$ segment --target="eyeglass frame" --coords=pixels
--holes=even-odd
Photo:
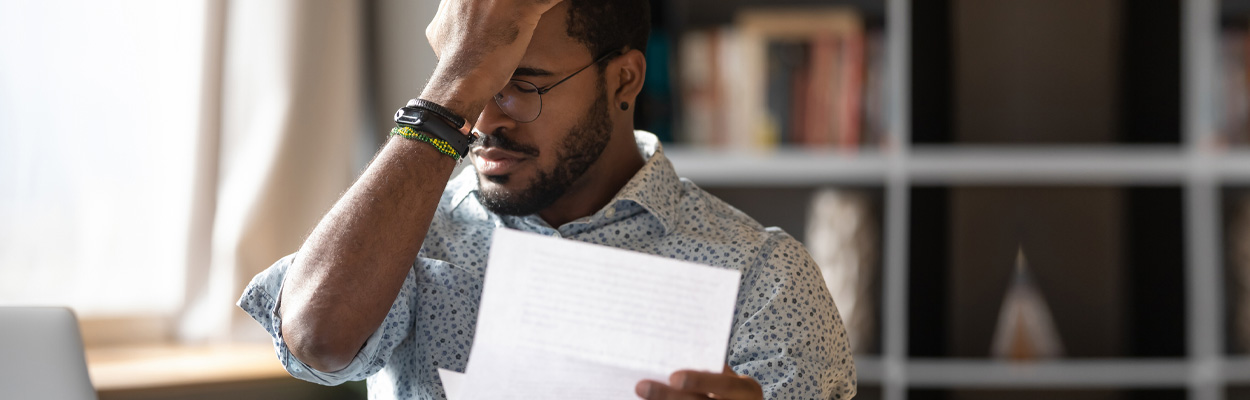
[[[561,84],[589,68],[613,57],[624,53],[625,49],[618,49],[609,52],[599,57],[591,63],[579,69],[571,74],[556,82],[545,87],[541,87],[531,82],[520,79],[510,79],[509,82],[515,81],[524,83],[536,88],[535,93],[539,96],[538,111],[534,118],[527,121],[520,121],[506,111],[503,105],[499,103],[502,93],[502,91],[493,96],[493,100],[503,113],[512,119],[520,123],[527,123],[535,121],[541,116],[542,108],[542,96]]]

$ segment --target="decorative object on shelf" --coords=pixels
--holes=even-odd
[[[868,352],[875,345],[876,329],[876,296],[874,285],[878,272],[878,230],[871,200],[867,194],[857,191],[826,188],[817,191],[812,198],[806,235],[807,246],[811,255],[819,266],[849,335],[853,353]]]
[[[1018,251],[1012,283],[1008,289],[1001,307],[995,332],[991,352],[994,357],[1022,361],[1059,358],[1063,353],[1063,347],[1051,313],[1042,294],[1034,283],[1028,270],[1027,261],[1021,247]]]
[[[686,140],[692,144],[734,148],[770,148],[783,144],[851,150],[881,141],[884,117],[882,78],[885,66],[881,32],[866,33],[859,13],[852,8],[818,7],[814,8],[781,9],[769,8],[739,10],[734,25],[688,32],[681,39],[680,71],[684,109],[683,126]]]

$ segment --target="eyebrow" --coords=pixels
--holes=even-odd
[[[518,67],[514,72],[514,76],[542,77],[551,76],[555,74],[550,71],[538,68],[528,67]]]

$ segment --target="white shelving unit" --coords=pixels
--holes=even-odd
[[[889,108],[893,110],[888,123],[892,146],[855,154],[787,148],[770,151],[718,151],[675,147],[665,150],[680,174],[706,186],[816,186],[836,184],[880,186],[883,190],[884,242],[881,355],[856,357],[861,385],[880,386],[886,400],[903,400],[911,388],[1075,389],[1092,388],[1182,388],[1192,400],[1223,400],[1228,385],[1250,384],[1250,357],[1224,355],[1224,298],[1220,200],[1223,185],[1250,184],[1250,151],[1224,151],[1213,147],[1216,123],[1210,118],[1216,81],[1219,0],[1183,0],[1182,31],[1182,143],[1178,146],[1062,146],[1050,147],[946,146],[914,146],[910,144],[909,76],[911,0],[885,0],[889,69],[886,73]],[[1065,360],[1022,364],[980,359],[908,358],[908,253],[909,189],[918,184],[967,184],[1160,185],[1179,186],[1183,191],[1185,229],[1185,357],[1158,359],[1126,358]]]
[[[957,146],[913,147],[906,157],[893,157],[883,152],[872,152],[849,155],[841,152],[788,148],[769,152],[753,151],[723,151],[677,148],[665,152],[681,169],[680,174],[697,182],[712,185],[785,186],[801,185],[882,183],[893,169],[903,172],[909,183],[925,184],[1002,183],[1037,184],[1058,183],[1067,184],[1176,184],[1185,182],[1194,156],[1174,146],[1104,147],[984,147],[961,145]],[[1241,172],[1250,180],[1250,157],[1223,158],[1215,172],[1232,177]]]
[[[663,151],[673,162],[680,175],[706,186],[742,185],[755,186],[798,186],[834,183],[845,184],[878,184],[883,181],[887,172],[898,160],[879,152],[862,152],[855,154],[826,150],[815,150],[796,148],[784,148],[773,151],[732,150],[728,151],[677,147]]]

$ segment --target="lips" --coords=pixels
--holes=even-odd
[[[474,160],[475,166],[480,173],[487,175],[504,175],[512,171],[521,164],[530,159],[527,155],[494,147],[486,147],[473,150]]]

